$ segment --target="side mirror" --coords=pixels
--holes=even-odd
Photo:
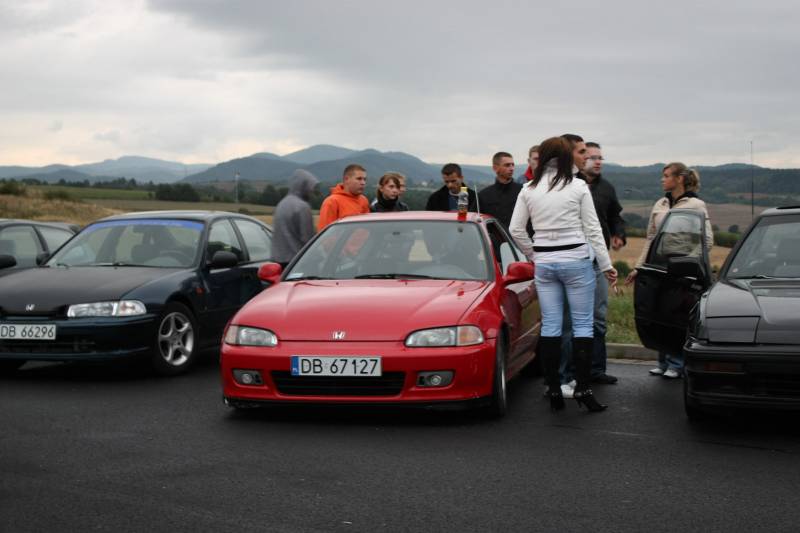
[[[534,276],[534,265],[531,263],[526,261],[524,262],[515,262],[510,264],[506,273],[503,277],[503,285],[506,285],[533,280]]]
[[[258,278],[263,281],[268,282],[274,285],[279,282],[282,273],[282,269],[281,265],[277,263],[269,262],[270,263],[265,263],[259,268],[258,273]]]
[[[8,268],[16,266],[17,262],[14,256],[8,255],[0,255],[0,269]]]
[[[43,265],[50,257],[50,254],[47,252],[42,252],[36,256],[36,265],[39,266]]]
[[[213,269],[226,268],[231,268],[236,266],[239,262],[238,257],[234,253],[227,251],[216,251],[214,254],[208,266]]]
[[[681,277],[691,277],[701,279],[705,277],[701,263],[699,258],[693,257],[673,257],[668,259],[667,268],[667,272],[670,276]]]

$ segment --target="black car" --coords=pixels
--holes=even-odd
[[[223,330],[230,317],[247,301],[266,286],[257,276],[258,268],[271,258],[272,229],[257,219],[233,213],[196,211],[173,211],[127,214],[105,218],[87,226],[40,267],[23,270],[0,277],[0,370],[16,369],[27,360],[79,360],[92,361],[138,356],[149,357],[156,372],[168,375],[184,372],[192,365],[199,349],[219,346]]]
[[[26,220],[0,218],[0,270],[0,275],[7,273],[17,268],[29,268],[37,265],[37,260],[50,255],[75,234],[79,229],[77,225],[54,222],[45,222]]]
[[[635,304],[637,330],[644,345],[654,349],[676,352],[682,348],[685,360],[684,401],[687,415],[694,418],[719,408],[763,408],[800,410],[800,207],[770,209],[758,216],[728,256],[716,282],[712,284],[701,213],[685,210],[674,210],[669,213],[653,243],[649,255],[636,280]]]

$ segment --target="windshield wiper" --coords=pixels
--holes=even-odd
[[[381,274],[367,274],[355,276],[354,280],[355,279],[439,279],[432,276],[424,275],[413,274],[391,273],[383,273]]]
[[[317,276],[313,275],[308,275],[310,276],[306,276],[292,277],[290,276],[285,279],[285,281],[290,281],[311,280],[328,280],[333,278]]]
[[[110,266],[114,267],[123,266],[144,266],[140,265],[126,262],[122,262],[116,261],[118,262],[107,262],[93,263],[82,265],[80,266]]]
[[[749,279],[778,279],[774,276],[769,276],[761,274],[756,274],[758,275],[742,276],[732,276],[728,278],[731,279],[744,280]]]

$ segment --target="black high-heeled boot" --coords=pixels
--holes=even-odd
[[[545,380],[548,387],[547,395],[550,401],[550,406],[552,411],[558,411],[564,409],[565,405],[563,395],[561,390],[559,374],[561,337],[540,337],[538,348],[538,356],[542,358],[543,366],[545,374]]]
[[[591,371],[591,362],[593,350],[594,339],[591,337],[573,337],[573,359],[576,369],[576,375],[577,383],[573,397],[577,402],[579,407],[585,405],[589,412],[601,412],[609,406],[597,402],[590,387]]]

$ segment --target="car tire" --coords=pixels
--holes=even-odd
[[[193,313],[184,305],[177,302],[170,302],[164,308],[159,316],[152,346],[152,364],[154,371],[158,374],[166,376],[174,376],[188,371],[195,361],[198,348],[198,329]]]
[[[490,398],[490,402],[487,408],[487,414],[492,418],[501,418],[507,413],[507,389],[506,370],[507,342],[502,332],[497,339],[492,394]]]
[[[8,374],[12,373],[22,366],[26,361],[22,360],[12,359],[7,360],[0,360],[0,374]]]

